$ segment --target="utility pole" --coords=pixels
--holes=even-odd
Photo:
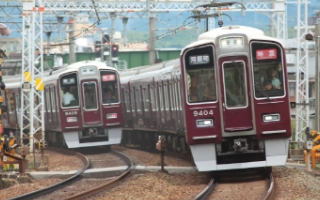
[[[315,59],[315,71],[316,69],[315,76],[315,81],[316,93],[315,112],[315,129],[316,131],[320,131],[320,127],[319,123],[320,117],[319,118],[320,112],[320,83],[319,76],[320,78],[319,72],[320,74],[320,68],[319,70],[320,65],[319,61],[320,61],[319,57],[320,55],[320,23],[318,19],[315,25],[315,33],[314,37],[315,41],[315,48],[316,52]]]
[[[75,45],[74,41],[75,43],[74,34],[75,28],[74,23],[75,25],[75,19],[72,17],[70,17],[69,22],[69,45],[70,43],[69,48],[69,64],[75,63],[76,61],[75,49]]]

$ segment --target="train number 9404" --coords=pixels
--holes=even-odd
[[[200,116],[213,115],[213,110],[200,110],[198,111],[194,111],[193,114],[195,116]]]

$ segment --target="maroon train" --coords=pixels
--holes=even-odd
[[[43,80],[45,85],[44,91],[44,108],[45,138],[49,145],[60,146],[65,146],[69,148],[76,148],[105,145],[120,144],[121,140],[123,121],[122,112],[121,95],[119,90],[120,86],[119,75],[117,70],[102,63],[93,61],[84,61],[72,64],[67,67],[62,68],[52,71],[45,72]],[[21,75],[17,76],[4,76],[3,79],[6,85],[6,92],[3,96],[3,101],[7,106],[7,112],[2,115],[3,119],[2,123],[6,134],[10,131],[14,131],[21,126],[20,120],[21,114]],[[70,99],[64,99],[64,95],[68,92],[74,96]],[[38,100],[39,99],[35,99],[35,104]],[[26,117],[29,114],[25,113]]]
[[[127,145],[138,145],[145,148],[154,148],[160,135],[165,137],[168,148],[175,151],[191,151],[194,161],[199,171],[210,171],[264,167],[280,166],[285,164],[291,135],[289,95],[287,79],[285,51],[283,46],[277,39],[266,36],[261,30],[242,26],[229,26],[212,30],[200,35],[197,41],[189,45],[182,50],[180,59],[127,70],[120,72],[124,122],[123,143]]]

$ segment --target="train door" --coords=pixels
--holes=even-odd
[[[101,109],[98,96],[99,96],[97,86],[98,85],[96,80],[84,80],[86,81],[81,81],[81,88],[82,92],[81,93],[83,101],[83,120],[84,124],[90,125],[97,124],[101,123]]]
[[[233,57],[222,58],[219,60],[220,74],[221,78],[219,79],[222,81],[221,86],[222,99],[223,111],[224,128],[226,132],[241,131],[250,130],[253,128],[251,106],[250,98],[249,75],[247,64],[247,58],[243,56]]]

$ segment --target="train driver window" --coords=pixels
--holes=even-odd
[[[185,81],[184,85],[187,92],[187,98],[189,103],[198,103],[210,101],[216,101],[216,82],[214,72],[215,68],[214,55],[214,47],[211,45],[204,46],[200,46],[191,50],[187,51],[184,56],[184,67],[186,72],[185,77]],[[209,81],[210,79],[212,83],[210,85]]]
[[[100,72],[101,76],[101,80],[102,96],[102,101],[104,104],[113,103],[119,103],[120,101],[119,97],[118,84],[117,74],[115,72],[111,71],[102,71]]]
[[[269,43],[265,43],[253,42],[252,45],[252,50],[253,66],[255,94],[256,98],[265,98],[284,95],[283,81],[282,58],[282,49],[276,44]]]
[[[60,82],[60,91],[61,103],[63,107],[68,107],[79,106],[79,100],[77,83],[77,79],[76,74],[71,74],[61,77]]]

